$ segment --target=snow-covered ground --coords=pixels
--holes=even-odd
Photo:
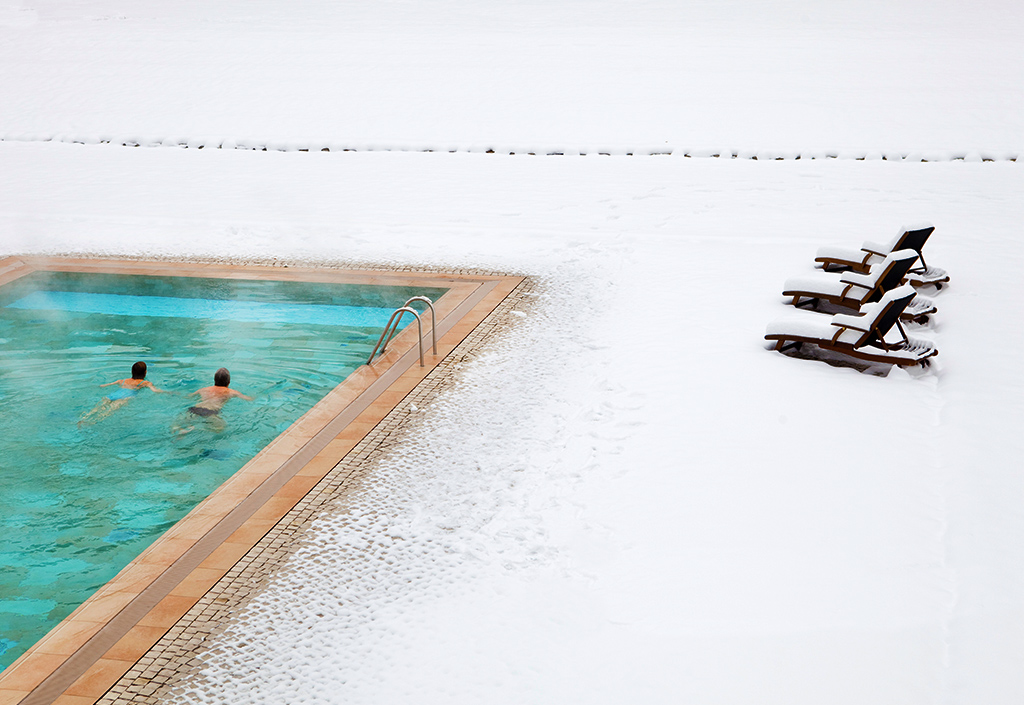
[[[420,149],[491,145],[518,153],[300,152],[122,147],[11,140],[0,143],[0,254],[29,251],[196,255],[484,267],[536,274],[543,282],[536,300],[418,421],[416,433],[383,465],[378,483],[318,522],[308,544],[230,628],[175,702],[296,703],[1019,703],[1024,694],[1024,470],[1021,286],[1024,162],[693,159],[685,148],[968,154],[978,150],[1024,150],[1024,11],[1014,4],[735,2],[725,3],[577,2],[176,3],[172,6],[104,1],[0,9],[0,137],[136,135],[138,141],[253,140]],[[764,350],[764,325],[787,311],[779,294],[785,278],[808,271],[817,245],[890,238],[901,224],[925,220],[938,226],[925,252],[953,276],[932,327],[911,332],[933,340],[941,352],[930,372],[876,377]],[[666,143],[673,156],[527,156],[530,150],[653,151]]]
[[[794,153],[855,152],[1014,153],[1024,150],[1018,111],[1024,79],[1024,14],[1015,0],[849,0],[829,3],[812,0],[331,0],[177,0],[172,3],[130,0],[0,0],[0,136],[6,139],[131,140],[135,142],[373,148],[620,151],[664,149]]]

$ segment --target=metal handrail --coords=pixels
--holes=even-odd
[[[397,332],[401,319],[406,312],[412,313],[416,319],[418,327],[418,334],[419,358],[421,367],[425,366],[423,350],[423,341],[422,322],[419,313],[409,307],[404,306],[394,311],[389,320],[366,364],[371,364],[379,349],[382,356],[385,354],[387,344],[390,340]],[[392,323],[395,324],[392,330]]]
[[[414,302],[425,302],[429,308],[431,315],[432,354],[436,356],[437,354],[436,337],[436,314],[431,300],[425,296],[414,296],[406,301],[403,307],[410,307],[410,304]]]

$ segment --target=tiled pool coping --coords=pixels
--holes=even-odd
[[[435,304],[438,317],[438,355],[426,354],[426,366],[419,367],[414,325],[396,337],[385,356],[371,366],[361,367],[310,410],[0,675],[0,705],[94,704],[336,466],[523,281],[523,277],[382,270],[356,270],[32,257],[0,259],[0,285],[35,270],[74,271],[171,276],[189,276],[445,287],[450,291]],[[424,316],[424,337],[429,340],[429,316]]]
[[[507,328],[520,319],[511,313],[522,314],[534,299],[534,280],[526,279],[367,434],[325,477],[240,560],[98,701],[98,705],[157,705],[179,701],[179,695],[201,687],[207,653],[240,646],[235,639],[222,640],[217,636],[232,626],[250,599],[257,598],[294,552],[305,546],[306,532],[317,518],[328,511],[335,521],[359,522],[374,518],[362,504],[363,492],[384,479],[377,463],[403,450],[406,437],[423,431],[417,422],[423,418],[421,411],[430,408],[444,389],[458,383],[460,368],[485,349],[490,336]]]

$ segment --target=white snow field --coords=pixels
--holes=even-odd
[[[320,519],[288,565],[202,655],[203,669],[167,698],[174,703],[383,703],[1019,704],[1024,696],[1024,374],[1022,197],[1024,136],[1024,9],[1015,3],[612,2],[175,2],[97,2],[0,5],[0,255],[29,251],[192,256],[489,268],[537,275],[539,294],[414,424],[413,433],[382,465],[377,482]],[[786,278],[808,272],[818,245],[890,238],[902,224],[926,220],[937,226],[925,254],[953,277],[931,325],[910,330],[941,351],[930,370],[874,376],[765,350],[764,325],[788,312],[779,293]],[[869,159],[752,160],[682,156],[701,147],[761,156],[864,155]],[[316,151],[329,148],[460,149],[458,153]],[[104,139],[207,148],[133,148],[92,142]],[[247,140],[270,151],[208,148]],[[530,156],[522,152],[574,150],[588,156]]]
[[[1018,111],[1024,76],[1024,18],[1016,0],[849,0],[831,3],[808,0],[331,0],[180,0],[164,3],[142,0],[0,0],[0,137],[7,139],[118,140],[136,143],[287,147],[525,151],[733,151],[746,154],[931,154],[933,158],[978,152],[996,157],[1024,150]]]

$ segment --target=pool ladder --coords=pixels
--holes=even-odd
[[[389,320],[366,364],[370,366],[379,349],[381,357],[385,354],[387,345],[397,332],[402,318],[406,312],[410,313],[415,317],[418,328],[419,363],[423,368],[424,362],[422,320],[420,314],[409,305],[415,302],[425,303],[430,310],[431,316],[432,353],[437,356],[436,337],[436,314],[431,300],[424,296],[416,296],[407,300],[403,306],[395,310]]]

